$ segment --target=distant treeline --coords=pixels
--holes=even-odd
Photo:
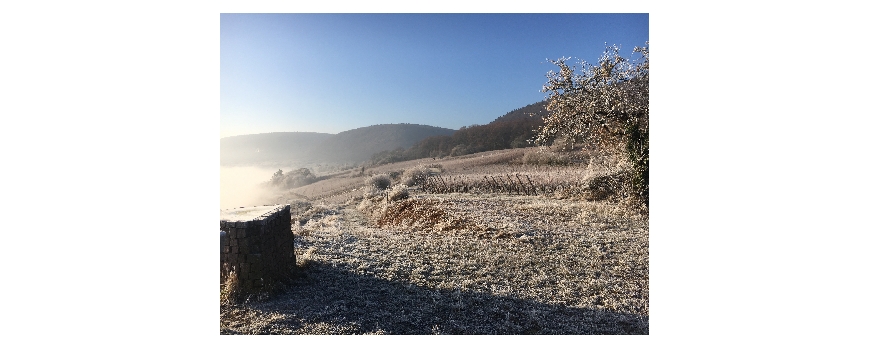
[[[407,149],[397,148],[391,151],[378,152],[371,157],[371,164],[376,165],[430,157],[460,156],[479,152],[532,146],[529,140],[535,137],[534,131],[543,125],[543,117],[546,112],[544,101],[511,111],[486,125],[474,125],[467,127],[463,127],[450,136],[434,136],[426,138]]]

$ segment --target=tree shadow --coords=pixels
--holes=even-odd
[[[237,330],[222,326],[221,334],[247,333],[264,334],[312,333],[306,327],[328,327],[328,331],[315,333],[348,334],[381,333],[386,334],[467,334],[480,335],[503,334],[648,334],[648,316],[614,312],[603,310],[564,306],[476,291],[453,291],[419,286],[408,282],[392,281],[366,275],[362,275],[321,263],[311,263],[294,279],[290,281],[284,292],[266,301],[253,301],[234,307],[242,311],[252,310],[260,313],[279,314],[268,316],[279,319],[263,321],[255,330]]]

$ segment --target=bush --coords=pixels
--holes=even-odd
[[[613,197],[625,196],[626,190],[625,186],[630,172],[622,172],[594,177],[584,184],[580,191],[580,197],[585,200],[596,201],[606,200]]]
[[[388,192],[387,197],[389,201],[397,201],[409,198],[409,194],[407,186],[403,185],[397,185]]]
[[[392,182],[389,176],[385,174],[379,174],[373,176],[366,180],[366,185],[375,187],[380,190],[385,190],[391,186]]]
[[[317,177],[307,168],[301,168],[296,170],[285,173],[280,169],[275,173],[273,175],[270,181],[271,185],[280,188],[288,189],[303,186],[317,181]]]
[[[428,171],[421,167],[416,167],[405,171],[401,179],[402,184],[409,187],[418,185],[422,183],[425,179],[428,174]]]

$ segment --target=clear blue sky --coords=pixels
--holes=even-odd
[[[621,45],[624,55],[649,40],[648,14],[222,14],[220,24],[221,137],[243,134],[294,131],[333,133],[376,124],[401,123],[424,124],[455,129],[472,124],[484,124],[512,110],[545,99],[540,89],[546,82],[546,73],[556,67],[546,60],[569,56],[594,62],[604,50],[605,43]]]

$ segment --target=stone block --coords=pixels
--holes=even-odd
[[[264,286],[285,277],[295,265],[294,244],[294,235],[291,227],[292,219],[289,207],[285,206],[280,209],[272,210],[261,218],[247,221],[221,221],[222,230],[227,232],[221,246],[221,260],[223,268],[234,268],[239,277],[241,285],[251,288]],[[227,272],[222,270],[222,277]]]
[[[260,267],[256,267],[252,264],[251,263],[249,274],[250,277],[254,279],[264,277],[265,275],[263,271]]]

